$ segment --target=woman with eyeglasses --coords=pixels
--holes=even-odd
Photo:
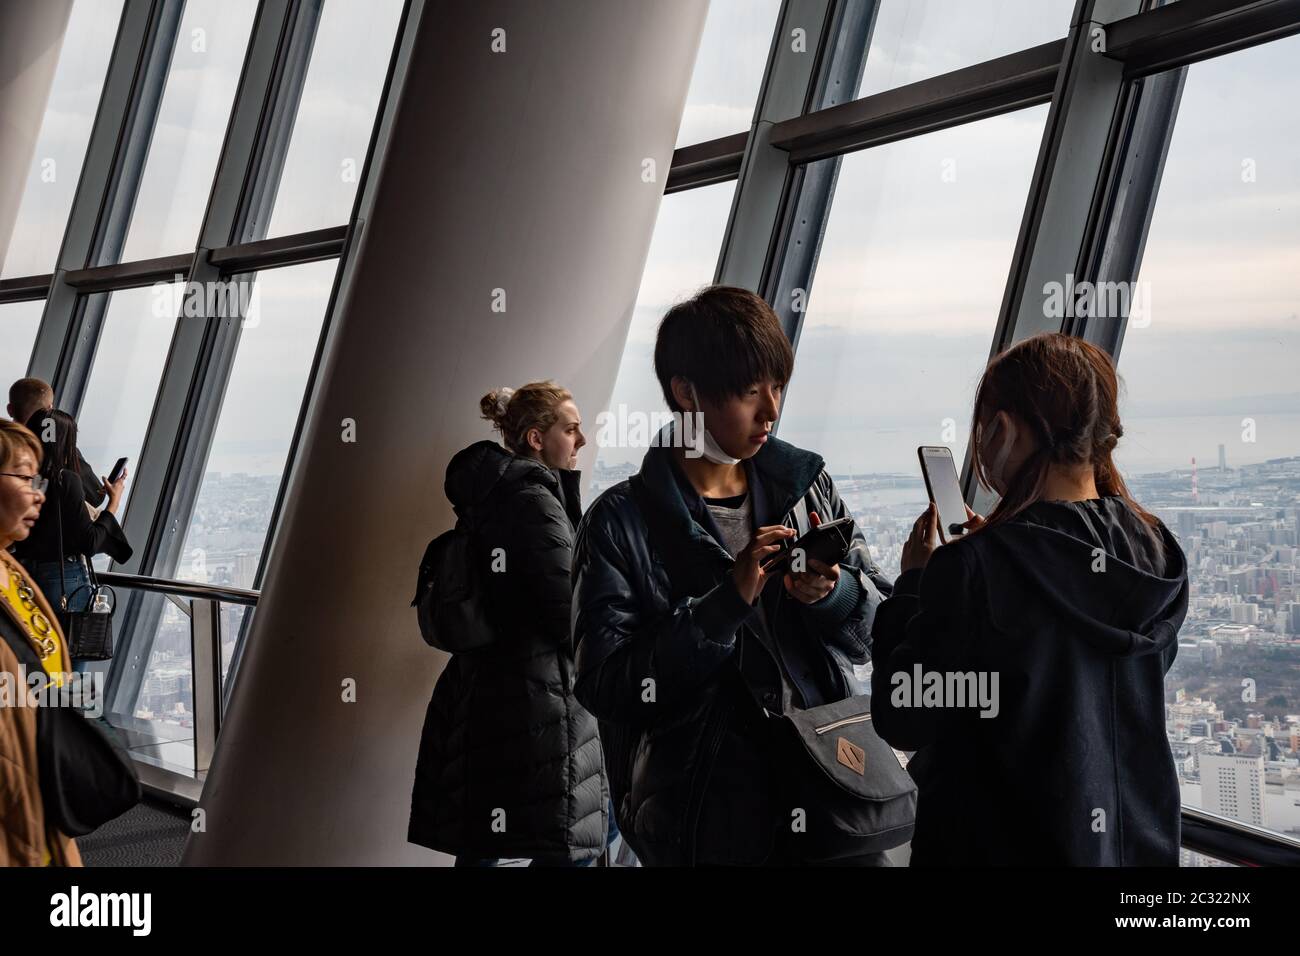
[[[17,423],[0,420],[0,673],[13,675],[20,691],[25,693],[28,682],[19,679],[26,661],[38,660],[54,685],[62,687],[68,668],[68,650],[52,608],[22,567],[8,552],[11,547],[28,539],[42,511],[45,481],[39,471],[43,450],[34,435]],[[81,859],[74,840],[46,824],[37,761],[37,708],[0,705],[0,809],[0,866],[81,866]]]
[[[27,429],[41,440],[44,455],[39,474],[48,486],[42,489],[49,499],[27,538],[15,547],[15,553],[53,606],[62,607],[66,596],[68,611],[87,610],[91,598],[88,561],[101,552],[118,561],[128,560],[133,552],[116,518],[125,483],[126,471],[113,483],[103,480],[108,504],[93,520],[85,503],[85,491],[80,474],[76,421],[64,411],[40,409],[27,422]],[[84,670],[84,664],[74,661],[75,670]]]

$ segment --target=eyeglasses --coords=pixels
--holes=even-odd
[[[33,491],[37,493],[44,494],[48,487],[48,479],[40,475],[27,475],[12,473],[0,473],[0,476],[20,478],[26,480],[30,485]]]

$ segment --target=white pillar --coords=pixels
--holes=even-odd
[[[21,204],[72,7],[72,0],[10,0],[0,3],[0,266],[2,270]]]
[[[203,797],[207,832],[191,836],[184,862],[199,865],[280,864],[358,865],[447,863],[450,858],[406,843],[410,792],[425,707],[445,657],[422,644],[410,602],[424,545],[453,521],[442,490],[446,464],[458,449],[490,434],[478,415],[478,400],[489,388],[551,376],[573,391],[590,429],[611,391],[633,309],[707,10],[706,0],[612,3],[607,0],[500,1],[427,4],[386,159],[345,299],[338,306],[263,593]],[[356,421],[356,443],[341,441],[343,419]],[[342,702],[342,685],[355,680],[357,703]],[[505,289],[506,313],[492,311],[495,289]],[[496,28],[505,30],[505,53],[491,50]],[[655,181],[643,181],[646,159],[655,160]],[[594,443],[581,460],[590,470]]]

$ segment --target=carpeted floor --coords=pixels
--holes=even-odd
[[[132,810],[76,841],[86,867],[169,867],[179,865],[184,845],[190,829],[191,819],[189,812],[171,805],[146,799]]]

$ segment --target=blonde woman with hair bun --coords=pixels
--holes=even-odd
[[[494,642],[477,650],[453,655],[434,688],[422,733],[408,835],[409,841],[456,856],[456,866],[492,866],[504,858],[530,858],[534,865],[582,866],[593,863],[606,848],[609,833],[608,788],[596,720],[574,698],[574,649],[570,633],[571,569],[574,532],[581,515],[577,454],[586,442],[573,394],[551,381],[492,389],[479,400],[479,411],[502,438],[475,442],[455,455],[448,466],[444,488],[458,518],[471,530],[471,551],[491,572],[471,577],[482,588]]]

